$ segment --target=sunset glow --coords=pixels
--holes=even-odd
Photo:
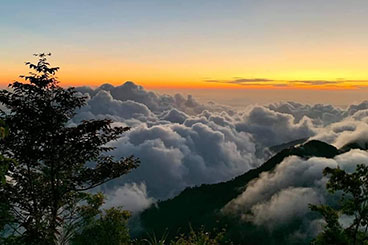
[[[233,1],[229,2],[217,1],[186,2],[176,1],[123,1],[111,0],[103,3],[98,1],[66,1],[60,2],[38,1],[34,3],[19,1],[15,4],[6,3],[1,6],[0,27],[2,31],[0,42],[0,83],[3,87],[10,82],[17,79],[20,71],[26,70],[22,63],[33,53],[46,51],[53,53],[52,61],[62,68],[58,76],[63,86],[79,86],[83,85],[98,86],[104,83],[121,84],[126,81],[132,81],[151,89],[175,88],[206,89],[304,89],[312,90],[357,89],[367,86],[368,72],[368,36],[365,31],[367,22],[365,16],[368,5],[367,1],[311,1],[298,3],[294,1]],[[232,81],[241,79],[248,80],[266,79],[271,81],[237,83]]]

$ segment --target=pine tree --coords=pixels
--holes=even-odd
[[[11,230],[12,238],[27,244],[54,244],[62,236],[66,236],[70,229],[80,219],[82,211],[100,207],[89,202],[94,196],[87,191],[108,181],[127,173],[138,166],[139,160],[132,156],[118,160],[107,153],[113,149],[108,143],[117,139],[130,128],[122,127],[113,127],[111,119],[82,121],[78,126],[71,126],[69,122],[75,114],[76,110],[86,104],[86,98],[81,95],[72,87],[66,89],[59,86],[55,75],[60,67],[51,67],[46,58],[52,54],[35,54],[38,58],[38,63],[25,62],[31,70],[28,75],[24,76],[25,82],[15,82],[9,85],[10,89],[0,91],[0,101],[6,108],[1,114],[1,118],[9,128],[9,133],[7,137],[1,140],[0,148],[2,156],[14,159],[14,163],[8,166],[7,177],[8,181],[0,187],[0,191],[8,201],[13,222],[7,224]]]

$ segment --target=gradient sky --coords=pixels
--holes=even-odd
[[[368,0],[360,0],[218,0],[66,0],[60,1],[46,0],[2,0],[0,7],[0,84],[5,85],[26,71],[23,62],[32,59],[31,54],[38,52],[53,52],[52,63],[62,67],[58,75],[63,85],[90,85],[95,86],[104,83],[120,84],[125,81],[130,80],[152,89],[198,88],[259,89],[287,90],[292,89],[327,90],[358,90],[368,86],[368,16]]]

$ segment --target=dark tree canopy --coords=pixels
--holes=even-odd
[[[58,67],[51,67],[46,58],[51,54],[35,54],[38,58],[38,63],[25,62],[32,72],[23,77],[27,82],[15,82],[9,85],[10,89],[0,91],[0,102],[8,109],[1,112],[1,118],[9,128],[9,135],[1,140],[0,149],[3,156],[7,158],[12,158],[15,162],[8,166],[7,181],[0,186],[0,192],[9,204],[12,220],[8,222],[8,234],[13,234],[18,239],[29,244],[53,244],[57,240],[67,237],[69,230],[79,218],[78,209],[80,212],[83,203],[93,195],[84,192],[127,173],[132,169],[138,166],[139,161],[132,156],[117,160],[106,153],[113,149],[106,144],[117,139],[129,128],[119,127],[113,127],[111,119],[83,121],[78,126],[68,126],[68,122],[72,119],[77,109],[86,104],[86,98],[82,96],[73,88],[64,88],[60,87],[55,77]]]
[[[13,220],[10,214],[9,209],[10,208],[8,200],[4,192],[0,192],[0,231],[4,229],[4,228],[7,224],[9,220]],[[6,184],[7,180],[6,177],[8,173],[9,167],[11,165],[15,162],[11,159],[7,158],[2,155],[0,155],[0,187],[1,187]],[[0,121],[0,139],[2,139],[6,137],[8,133],[8,128],[4,123],[3,121]]]
[[[338,192],[342,193],[340,201],[340,207],[335,208],[325,205],[311,205],[311,209],[320,213],[323,217],[326,223],[326,224],[322,233],[318,235],[313,244],[334,244],[345,245],[368,244],[368,165],[358,165],[355,172],[349,173],[339,168],[326,168],[324,171],[324,175],[331,176],[326,186],[329,192],[333,193]],[[353,222],[347,227],[343,227],[338,220],[341,215],[351,216]]]

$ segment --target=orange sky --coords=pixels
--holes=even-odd
[[[33,3],[22,0],[3,4],[0,19],[1,38],[0,43],[0,85],[4,86],[26,72],[24,61],[32,60],[32,53],[43,52],[52,52],[51,63],[62,67],[58,75],[62,86],[98,86],[104,83],[121,84],[126,81],[133,81],[150,89],[262,89],[284,90],[297,89],[320,90],[357,90],[368,85],[368,35],[366,31],[367,22],[368,0],[347,1],[337,0],[332,4],[326,0],[300,1],[252,1],[248,0],[220,1],[184,1],[180,5],[161,0],[137,2],[125,1],[88,2],[56,1],[38,1]],[[43,15],[33,15],[35,11],[42,11]]]
[[[63,86],[98,86],[104,83],[119,85],[126,81],[133,81],[147,88],[154,89],[172,88],[203,89],[312,89],[357,89],[368,86],[368,73],[365,67],[368,63],[364,60],[365,52],[358,53],[354,60],[347,62],[341,53],[339,59],[334,61],[333,52],[326,54],[316,54],[308,61],[306,57],[297,59],[304,50],[297,53],[293,53],[292,58],[277,62],[257,60],[248,61],[220,59],[212,61],[199,57],[194,61],[185,60],[185,62],[171,62],[159,61],[155,62],[149,58],[143,63],[137,63],[109,57],[93,57],[93,55],[80,55],[75,57],[56,52],[50,59],[51,63],[62,67],[57,75]],[[0,65],[2,69],[0,76],[0,82],[3,86],[16,79],[22,74],[26,74],[27,69],[24,65],[25,60],[37,61],[32,56],[24,57],[19,55],[5,60],[1,60]]]

